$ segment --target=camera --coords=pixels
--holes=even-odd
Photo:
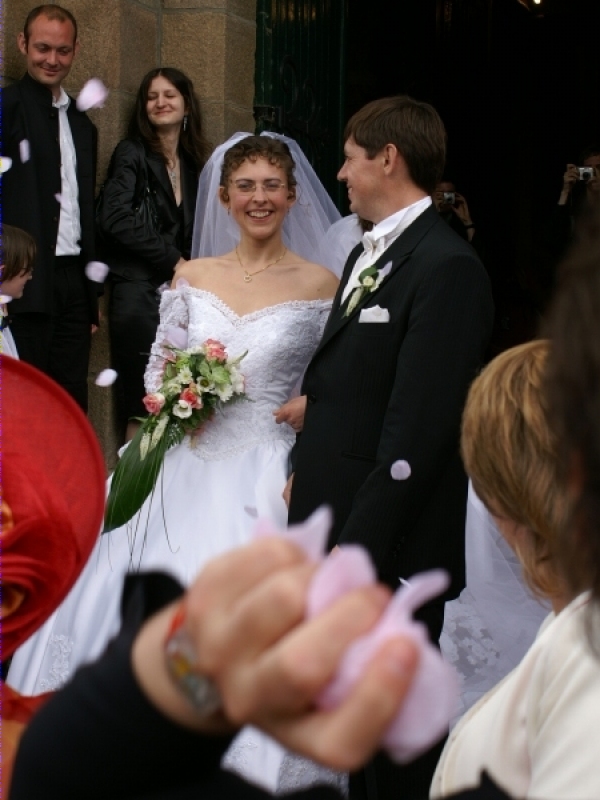
[[[594,177],[594,167],[578,167],[579,180],[587,182]]]
[[[443,192],[443,204],[450,205],[454,206],[456,202],[456,192]]]

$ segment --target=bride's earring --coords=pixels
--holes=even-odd
[[[187,128],[188,116],[186,113],[183,118],[183,131],[186,131]]]

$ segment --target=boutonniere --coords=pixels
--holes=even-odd
[[[391,261],[380,270],[374,265],[369,266],[362,270],[358,277],[359,286],[354,289],[350,297],[344,316],[345,317],[349,316],[354,310],[365,294],[375,291],[390,271],[392,266]]]

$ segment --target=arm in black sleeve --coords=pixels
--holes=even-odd
[[[122,629],[98,661],[79,670],[70,683],[57,693],[33,718],[22,738],[15,763],[10,798],[14,800],[81,798],[88,800],[116,800],[122,798],[162,797],[162,790],[179,790],[202,779],[210,784],[220,772],[219,762],[232,737],[207,737],[174,724],[152,706],[137,684],[131,665],[131,649],[137,633],[147,618],[182,594],[181,587],[168,576],[156,573],[127,578],[124,595],[124,619]]]
[[[158,271],[173,270],[182,255],[177,248],[169,243],[133,210],[133,205],[139,173],[142,168],[142,157],[141,145],[127,139],[118,144],[112,158],[110,175],[104,186],[102,205],[99,215],[98,224],[100,231],[108,237],[115,246],[124,249],[147,262]]]

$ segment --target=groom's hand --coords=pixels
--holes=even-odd
[[[277,424],[286,423],[297,433],[301,432],[303,428],[304,419],[306,408],[306,395],[301,395],[290,400],[273,412]]]

